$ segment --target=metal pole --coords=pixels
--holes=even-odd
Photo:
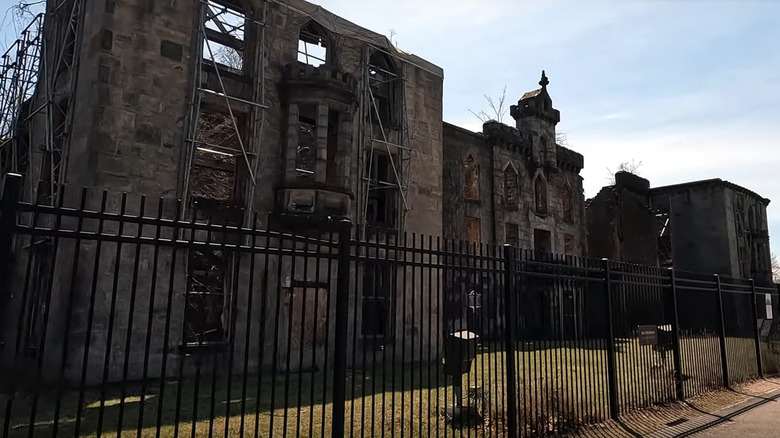
[[[675,386],[676,398],[680,401],[684,401],[684,395],[682,379],[680,343],[679,317],[677,297],[676,278],[675,272],[673,268],[670,268],[671,294],[673,313],[673,325],[672,329],[673,341],[673,359]]]
[[[19,174],[13,173],[8,173],[5,178],[3,190],[3,196],[0,204],[0,281],[3,285],[3,290],[1,296],[3,303],[6,298],[10,298],[10,280],[9,278],[12,255],[12,240],[17,218],[16,212],[20,196],[23,176]]]
[[[608,384],[609,412],[612,419],[617,420],[619,415],[619,409],[617,391],[617,377],[616,354],[612,305],[611,276],[610,261],[604,257],[603,263],[605,286],[604,284],[607,327],[607,337],[606,341],[607,357]]]
[[[351,235],[352,223],[346,219],[339,222],[339,229],[336,304],[335,324],[334,371],[332,431],[332,438],[343,438],[345,433],[345,412],[347,349],[347,334],[349,311],[349,287]]]
[[[729,377],[727,359],[725,337],[725,327],[723,305],[721,280],[718,274],[714,274],[717,287],[717,307],[718,313],[719,333],[720,349],[723,383],[725,388],[729,388]]]
[[[513,304],[515,267],[515,249],[510,245],[504,245],[504,264],[505,268],[504,289],[505,350],[506,357],[507,377],[507,386],[506,390],[507,398],[508,436],[512,438],[518,437],[517,420],[517,395],[516,377],[514,328],[513,317],[513,313],[515,308]]]
[[[753,324],[755,348],[758,374],[760,378],[764,378],[764,374],[761,354],[760,333],[758,325],[757,298],[755,283],[753,279],[750,280],[751,286],[751,307],[753,319]]]

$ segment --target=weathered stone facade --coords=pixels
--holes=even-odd
[[[519,247],[560,254],[581,256],[586,254],[586,245],[584,211],[584,192],[580,172],[584,164],[582,155],[557,144],[555,127],[560,118],[547,91],[547,78],[543,75],[540,89],[525,94],[511,110],[511,115],[516,121],[516,128],[493,121],[485,122],[482,133],[476,133],[445,123],[444,132],[445,238],[495,244],[511,244]]]
[[[652,188],[647,180],[625,172],[619,172],[616,176],[616,184],[604,188],[587,203],[589,254],[594,257],[606,257],[614,260],[666,267],[687,271],[719,274],[737,278],[753,278],[758,285],[771,285],[771,261],[766,210],[769,200],[745,188],[721,179],[713,179]]]
[[[388,39],[303,0],[268,1],[146,2],[88,1],[74,22],[81,30],[72,50],[78,61],[71,73],[55,82],[71,104],[60,143],[69,150],[61,171],[67,189],[61,199],[66,207],[80,207],[80,186],[88,187],[85,207],[137,216],[141,211],[141,194],[147,197],[145,216],[157,215],[156,198],[166,198],[161,218],[210,221],[324,237],[343,219],[349,219],[360,236],[375,240],[374,229],[391,243],[403,232],[432,236],[442,235],[442,69],[423,59],[397,50]],[[315,261],[316,247],[307,247],[311,257],[281,257],[260,250],[255,256],[163,249],[158,252],[145,245],[137,262],[131,246],[70,241],[55,251],[50,286],[53,309],[46,336],[46,360],[56,380],[61,346],[68,345],[64,378],[78,382],[88,346],[87,383],[100,381],[105,362],[109,380],[122,379],[122,357],[109,357],[111,348],[131,331],[129,378],[142,378],[144,360],[148,361],[146,377],[177,373],[185,353],[196,351],[205,343],[213,351],[251,343],[247,360],[251,370],[262,364],[279,368],[323,366],[298,361],[295,354],[324,350],[323,337],[301,332],[333,317],[335,293],[335,264]],[[406,312],[385,308],[386,315],[365,315],[362,290],[368,274],[364,263],[352,263],[349,339],[357,328],[355,354],[368,338],[371,345],[400,343],[404,332],[417,332],[425,321],[402,317]],[[195,266],[209,259],[221,285],[209,285],[222,297],[221,314],[209,316],[209,328],[187,315],[196,303],[189,298],[197,284],[207,280]],[[38,152],[25,178],[32,197],[44,202],[53,196],[32,182],[49,178],[46,153]],[[406,291],[418,297],[417,313],[437,319],[438,303],[423,302],[433,279]],[[51,47],[58,47],[68,20],[57,23],[47,20],[46,39]],[[42,141],[52,130],[44,111],[29,124]],[[145,333],[171,333],[167,345],[156,335],[148,358],[144,359]],[[227,15],[239,31],[225,31],[209,17]],[[384,326],[365,333],[363,319],[388,321]],[[154,237],[153,227],[142,230],[127,225],[122,232]],[[229,362],[243,368],[243,347],[237,347]],[[318,58],[302,50],[304,44],[325,52]],[[401,269],[391,266],[390,277],[405,278]],[[305,300],[311,314],[295,314]],[[413,349],[436,356],[431,346]],[[139,281],[123,280],[134,270]],[[36,100],[46,100],[42,83]],[[227,354],[213,358],[228,365]],[[83,228],[94,231],[98,225],[88,222]],[[105,339],[111,323],[114,340]],[[24,262],[19,262],[18,275],[24,276]],[[118,271],[124,279],[112,285]],[[109,190],[104,206],[101,190]],[[30,255],[20,249],[19,261]],[[119,192],[130,193],[125,203]],[[271,312],[279,306],[278,319]],[[176,198],[185,200],[177,209]]]

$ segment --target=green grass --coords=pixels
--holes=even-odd
[[[206,368],[196,386],[194,378],[165,382],[161,395],[159,381],[147,384],[141,404],[141,384],[128,385],[122,425],[119,421],[121,388],[107,388],[104,400],[102,425],[98,428],[101,396],[99,389],[85,392],[78,436],[97,436],[99,429],[114,436],[120,428],[125,436],[136,435],[142,410],[141,437],[155,437],[158,414],[161,418],[161,437],[173,437],[178,427],[178,436],[190,437],[225,436],[226,417],[229,424],[228,436],[238,436],[242,428],[245,436],[273,437],[290,436],[313,437],[329,436],[332,417],[330,376],[305,374],[246,376],[247,396],[243,395],[244,377],[234,375],[229,389],[226,375],[219,375],[215,382]],[[399,436],[402,430],[405,437],[445,436],[477,436],[502,434],[506,426],[506,369],[505,352],[492,350],[481,352],[473,362],[470,373],[463,378],[464,397],[470,388],[478,388],[482,394],[486,421],[475,427],[453,427],[445,422],[441,409],[454,403],[451,382],[443,375],[439,364],[408,366],[371,366],[350,373],[347,384],[346,425],[348,436]],[[539,434],[554,430],[569,430],[608,419],[607,380],[607,358],[603,345],[558,342],[543,349],[516,351],[519,423],[528,433]],[[616,359],[619,401],[624,412],[674,401],[673,362],[671,352],[663,362],[658,353],[634,340],[620,341]],[[721,386],[719,344],[716,338],[683,338],[681,345],[686,396]],[[729,374],[733,382],[755,378],[755,352],[752,340],[728,338]],[[38,404],[33,436],[52,436],[56,394],[42,393]],[[16,395],[11,416],[10,437],[28,436],[31,396]],[[68,391],[62,399],[59,420],[59,436],[75,436],[78,391]],[[764,363],[772,363],[780,356],[767,348]],[[5,400],[0,397],[0,417],[5,415]],[[181,402],[177,414],[177,399]]]

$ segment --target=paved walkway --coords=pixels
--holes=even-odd
[[[770,401],[765,404],[750,410],[727,421],[717,426],[699,433],[692,436],[696,438],[733,438],[737,437],[746,438],[774,438],[780,436],[780,400]]]

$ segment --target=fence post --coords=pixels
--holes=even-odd
[[[0,285],[0,304],[4,305],[6,299],[10,299],[10,281],[9,277],[13,252],[12,241],[17,218],[17,211],[22,182],[22,175],[13,173],[8,173],[5,177],[2,200],[0,202]]]
[[[609,259],[603,258],[603,263],[605,286],[604,284],[607,327],[607,360],[608,382],[609,412],[612,419],[617,420],[619,415],[618,399],[617,392],[617,379],[616,352],[612,306],[611,276],[610,263]]]
[[[684,395],[682,379],[681,362],[680,336],[678,304],[676,282],[676,275],[674,269],[670,268],[671,291],[673,310],[673,325],[672,329],[673,341],[673,360],[676,398],[680,401],[684,401]]]
[[[505,269],[504,286],[504,308],[505,330],[505,347],[507,374],[507,386],[506,390],[507,398],[508,436],[512,438],[518,437],[517,420],[517,396],[515,354],[514,325],[513,312],[515,308],[514,303],[513,296],[515,292],[514,282],[515,278],[515,248],[510,245],[504,245],[504,265]]]
[[[723,383],[725,388],[730,388],[727,359],[725,337],[725,326],[723,304],[722,293],[722,286],[720,277],[718,274],[714,274],[717,287],[717,304],[718,314],[719,334],[720,352],[722,369]]]
[[[760,334],[758,326],[757,296],[754,279],[750,279],[751,287],[751,307],[753,319],[753,325],[755,348],[758,374],[760,378],[764,378],[763,366],[761,353]]]
[[[349,292],[351,235],[352,223],[346,219],[339,222],[338,241],[337,282],[335,320],[333,394],[333,410],[331,430],[333,438],[343,438],[345,433],[345,398],[346,394],[347,334],[349,311]]]

